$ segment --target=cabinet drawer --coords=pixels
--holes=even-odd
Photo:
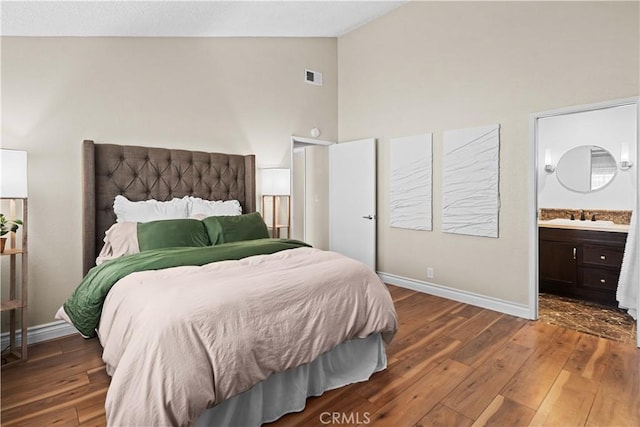
[[[598,268],[580,267],[579,272],[580,279],[578,286],[579,287],[595,290],[612,292],[616,292],[620,272],[618,270],[602,269]]]
[[[610,246],[604,246],[584,244],[582,250],[582,262],[586,264],[590,264],[614,267],[619,269],[621,267],[623,255],[623,248],[621,248]]]

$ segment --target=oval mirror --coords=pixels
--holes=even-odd
[[[566,152],[559,160],[556,169],[557,178],[562,185],[570,190],[586,193],[600,189],[607,185],[613,178],[617,171],[616,161],[609,151],[601,147],[593,145],[582,145],[574,148]]]

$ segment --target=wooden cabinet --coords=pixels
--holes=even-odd
[[[3,295],[0,305],[0,312],[9,312],[9,341],[6,349],[2,353],[2,367],[27,359],[27,332],[28,272],[27,217],[27,199],[11,199],[11,203],[22,202],[22,213],[23,223],[21,227],[22,241],[21,245],[16,245],[16,235],[11,232],[10,243],[0,255],[4,266],[6,258],[8,258],[9,269],[8,280],[8,296]],[[17,340],[17,317],[20,313],[21,342],[18,347]],[[18,264],[20,268],[20,274],[18,274]]]
[[[628,233],[539,227],[539,286],[540,292],[550,293],[617,307],[615,296],[626,240]]]
[[[544,292],[549,292],[556,289],[560,290],[568,286],[574,286],[577,281],[577,261],[574,255],[577,251],[576,246],[573,242],[551,241],[540,239],[540,255],[539,262],[541,285],[543,281],[547,290]]]

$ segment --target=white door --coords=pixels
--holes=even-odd
[[[375,138],[336,144],[329,146],[329,244],[330,250],[341,253],[364,263],[375,271],[376,263],[376,149]]]

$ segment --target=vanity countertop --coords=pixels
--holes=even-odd
[[[586,221],[563,219],[554,219],[550,220],[538,220],[538,227],[571,229],[596,231],[619,232],[627,233],[629,230],[629,225],[621,224],[616,224],[611,221],[592,221],[586,220]]]

